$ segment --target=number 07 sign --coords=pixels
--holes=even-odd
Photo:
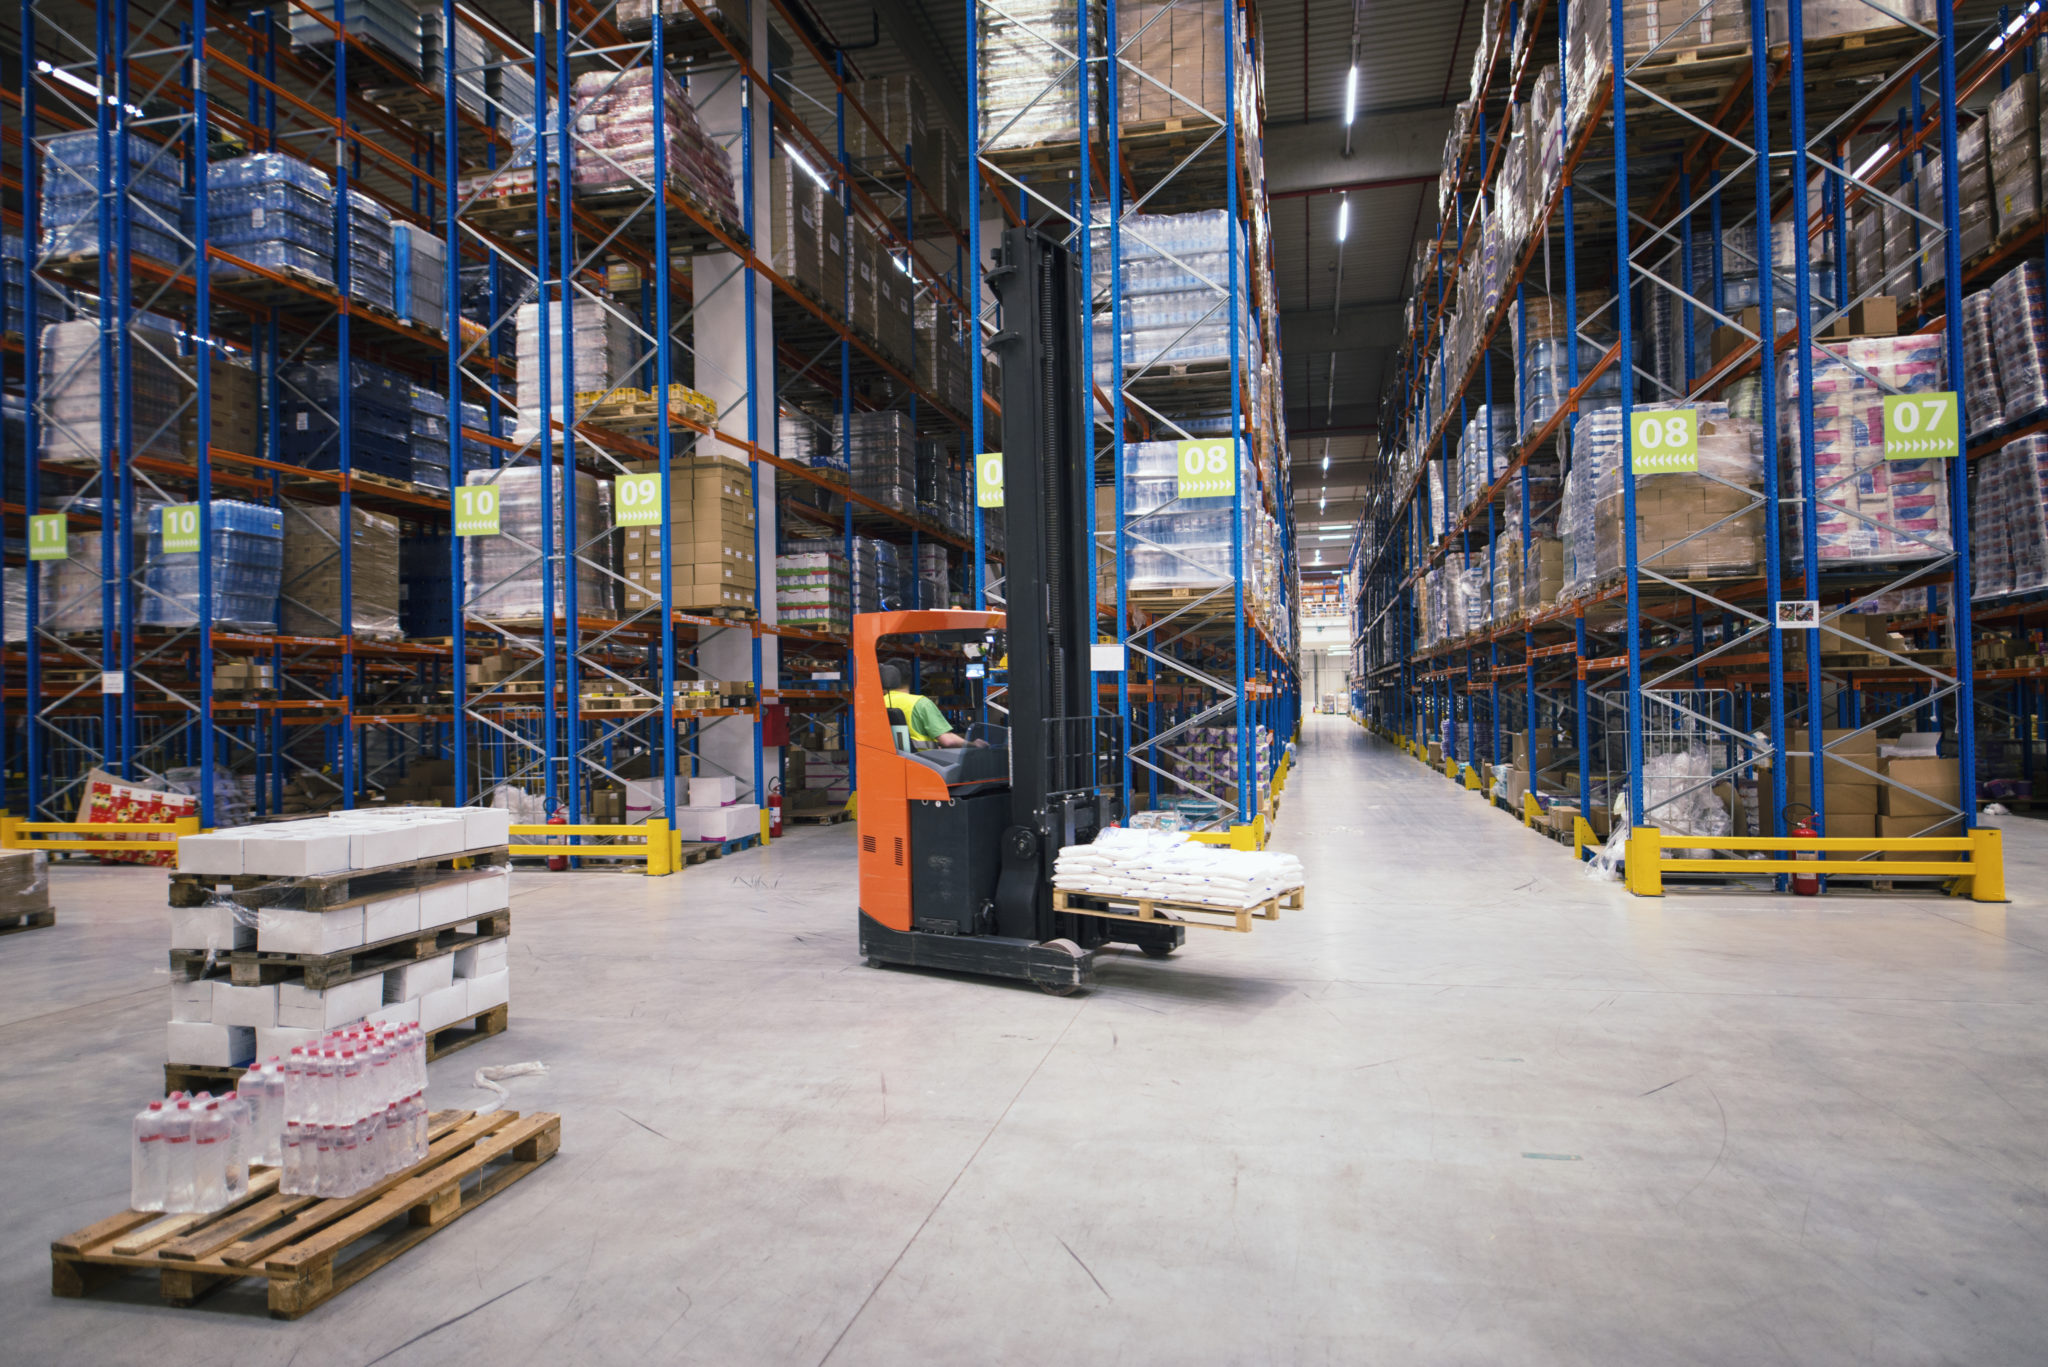
[[[1929,393],[1883,396],[1883,454],[1887,460],[1956,457],[1960,454],[1958,395],[1951,390]]]

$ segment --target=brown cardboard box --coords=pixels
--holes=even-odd
[[[1875,838],[1880,818],[1874,814],[1839,812],[1835,810],[1831,799],[1825,820],[1826,834],[1829,838],[1860,839]],[[1841,854],[1830,854],[1828,858],[1842,858]]]
[[[770,196],[772,207],[771,267],[808,293],[823,300],[826,288],[820,230],[820,187],[810,175],[798,168],[788,156],[780,156],[770,161]]]
[[[343,621],[338,530],[339,506],[306,504],[286,499],[281,509],[283,563],[280,590],[280,626],[286,635],[333,638],[349,634],[376,639],[396,639],[400,634],[400,526],[394,519],[356,505],[352,511],[351,583],[352,625]]]
[[[1931,818],[1950,814],[1948,809],[1930,798],[1945,801],[1952,807],[1961,807],[1960,781],[1957,761],[1951,758],[1890,759],[1884,763],[1885,776],[1893,782],[1919,791],[1913,793],[1887,783],[1880,792],[1882,813],[1888,817]]]
[[[1878,818],[1878,835],[1883,838],[1934,837],[1952,837],[1961,833],[1960,818],[1951,817],[1947,822],[1931,816],[1907,816],[1883,815]],[[1964,853],[1900,851],[1892,851],[1883,855],[1886,860],[1907,861],[1964,859]]]

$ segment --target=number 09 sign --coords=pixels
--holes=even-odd
[[[1234,442],[1226,439],[1186,440],[1177,443],[1177,498],[1229,497],[1236,493],[1236,465]]]

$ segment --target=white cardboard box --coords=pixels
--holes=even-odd
[[[467,1009],[469,1014],[475,1015],[507,1003],[509,999],[509,970],[501,970],[493,973],[465,980],[467,987]]]
[[[426,930],[469,919],[469,894],[466,882],[459,880],[444,880],[424,887],[419,891],[419,929]]]
[[[245,873],[298,876],[344,871],[352,867],[350,831],[345,827],[329,821],[279,824],[261,838],[244,839]]]
[[[687,807],[679,814],[695,831],[694,837],[686,833],[684,838],[707,842],[730,840],[759,833],[759,807],[754,804],[735,804],[709,808]]]
[[[411,824],[380,821],[349,821],[337,820],[335,825],[348,831],[350,844],[350,863],[352,868],[367,869],[412,861],[422,856],[417,830]]]
[[[425,1031],[434,1031],[466,1018],[468,1014],[468,982],[451,984],[420,998],[420,1024]]]
[[[358,1020],[382,1004],[383,975],[378,974],[317,990],[308,989],[300,983],[279,983],[278,1025],[300,1029],[326,1030]]]
[[[363,944],[373,944],[417,931],[421,928],[419,895],[417,891],[409,891],[402,894],[366,904],[362,909],[364,919]]]
[[[420,1001],[416,998],[409,1000],[385,1004],[369,1014],[367,1019],[371,1021],[390,1024],[405,1023],[418,1023],[420,1014]]]
[[[278,985],[238,986],[231,983],[216,983],[213,998],[211,1022],[218,1025],[269,1028],[278,1024]]]
[[[425,858],[459,854],[468,848],[465,822],[458,816],[443,812],[432,817],[414,818],[410,823],[418,838],[420,857]]]
[[[383,813],[410,820],[433,820],[460,819],[463,829],[462,850],[475,850],[508,844],[512,814],[510,809],[472,806],[448,808],[407,806],[382,809]]]
[[[733,776],[691,776],[688,781],[688,792],[687,805],[694,807],[706,807],[719,806],[737,801],[737,778]]]
[[[472,878],[466,883],[467,894],[467,912],[471,915],[483,915],[509,907],[509,869],[496,869]]]
[[[382,1001],[388,1003],[417,999],[450,986],[454,976],[454,957],[453,952],[387,970],[383,978]]]
[[[226,951],[241,948],[255,948],[257,936],[256,926],[237,923],[231,907],[215,905],[200,907],[170,909],[172,948]]]
[[[187,1065],[224,1067],[246,1065],[253,1060],[256,1048],[254,1027],[174,1021],[167,1024],[167,1062]]]
[[[258,912],[257,949],[279,953],[326,954],[360,946],[365,943],[364,913],[360,906],[327,911],[304,911],[289,909],[266,908]]]
[[[173,981],[171,985],[172,1001],[171,1020],[175,1022],[198,1023],[212,1021],[213,993],[217,980],[209,979]]]
[[[469,979],[485,976],[505,969],[508,964],[509,938],[501,937],[458,949],[454,953],[454,971],[457,978]]]
[[[280,1026],[256,1030],[256,1057],[265,1060],[284,1057],[294,1048],[314,1042],[324,1035],[326,1031]]]
[[[243,873],[243,841],[239,831],[230,831],[182,836],[178,838],[177,858],[179,871],[219,875],[238,875]]]

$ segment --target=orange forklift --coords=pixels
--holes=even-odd
[[[1097,949],[1116,940],[1161,958],[1182,944],[1185,930],[1054,911],[1051,874],[1059,850],[1087,842],[1125,816],[1120,719],[1096,711],[1089,594],[1095,552],[1088,531],[1094,483],[1085,441],[1090,385],[1083,368],[1084,288],[1075,258],[1054,238],[1032,228],[1011,228],[988,278],[998,300],[1000,329],[989,342],[1003,362],[1003,445],[1007,541],[1004,580],[1007,612],[942,610],[860,614],[852,632],[858,789],[860,951],[871,966],[905,965],[1027,980],[1062,996],[1087,984]],[[887,707],[879,673],[885,639],[963,647],[991,662],[1006,657],[1007,727],[980,728],[988,745],[945,750],[916,750],[907,718]]]

